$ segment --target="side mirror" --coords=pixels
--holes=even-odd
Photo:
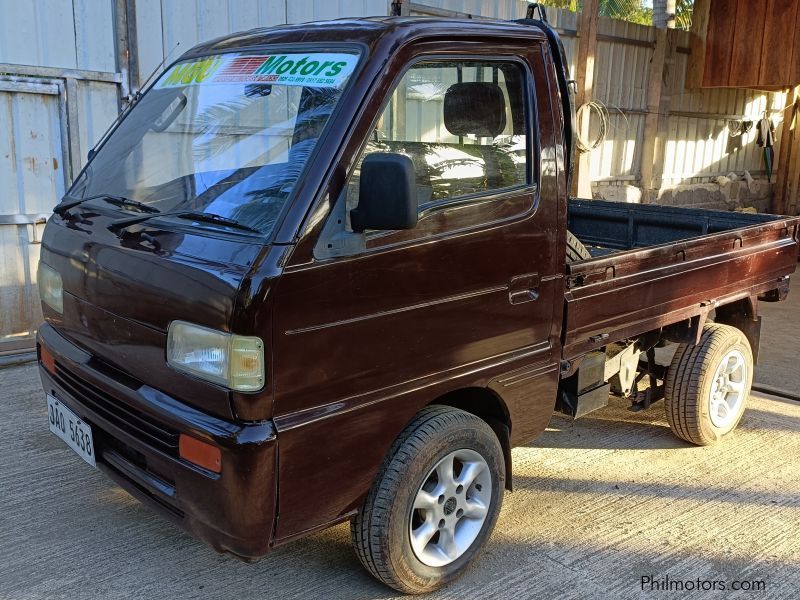
[[[415,171],[411,159],[405,155],[394,153],[374,153],[366,156],[361,167],[358,206],[350,212],[351,224],[354,231],[361,232],[368,229],[375,230],[388,230],[413,229],[418,223],[418,209]]]

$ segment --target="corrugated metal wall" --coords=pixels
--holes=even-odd
[[[41,318],[36,279],[42,223],[64,192],[73,175],[81,168],[87,153],[118,113],[120,78],[116,63],[114,2],[86,0],[0,0],[0,117],[0,287],[0,353],[28,346]]]
[[[58,85],[32,81],[12,83],[0,81],[0,189],[2,193],[0,204],[0,340],[20,342],[31,333],[34,324],[42,320],[35,282],[39,253],[38,239],[42,232],[44,219],[49,215],[56,198],[60,198],[65,190],[66,179],[64,170],[61,120]]]
[[[652,46],[639,45],[634,42],[654,43],[654,32],[652,28],[617,20],[601,19],[598,24],[598,35],[605,35],[620,39],[614,42],[603,38],[598,39],[593,96],[608,107],[609,129],[606,139],[591,155],[591,178],[595,181],[614,179],[630,181],[638,178],[641,166],[642,151],[647,103],[648,70],[653,51]]]
[[[0,62],[6,63],[112,72],[116,71],[114,36],[113,1],[99,2],[94,0],[0,0]]]
[[[14,0],[0,0],[0,65],[20,65],[13,74],[25,76],[43,75],[52,81],[70,85],[62,89],[60,101],[66,106],[68,95],[75,95],[70,99],[73,121],[64,125],[69,129],[71,149],[75,156],[61,156],[68,177],[77,172],[85,161],[86,154],[115,117],[118,110],[118,91],[121,80],[116,63],[114,1],[99,2],[95,0],[32,0],[21,2]]]
[[[145,78],[171,52],[173,59],[197,43],[233,32],[286,23],[297,23],[346,17],[375,16],[387,16],[389,7],[389,0],[306,0],[302,1],[250,0],[197,0],[192,2],[169,0],[136,0],[136,25],[138,41],[141,79]]]
[[[435,15],[439,10],[448,13],[460,13],[464,15],[477,15],[485,17],[501,19],[513,19],[525,17],[527,3],[520,0],[493,0],[488,2],[484,0],[421,0],[417,2],[409,2],[411,15]]]

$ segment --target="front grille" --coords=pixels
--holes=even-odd
[[[56,383],[76,400],[113,425],[152,447],[174,456],[178,456],[178,432],[156,421],[152,417],[116,398],[110,396],[102,390],[76,376],[57,362],[55,378]]]

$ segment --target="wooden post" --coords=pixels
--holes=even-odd
[[[599,0],[584,0],[583,9],[579,16],[578,31],[578,55],[576,65],[576,82],[577,86],[576,103],[576,108],[592,100],[592,93],[597,42],[597,32],[599,13]],[[592,198],[590,166],[590,153],[578,152],[573,184],[573,193],[582,198]],[[589,139],[589,119],[585,118],[578,126],[583,139]]]
[[[695,0],[693,8],[690,38],[690,52],[686,76],[686,89],[692,89],[702,88],[705,70],[706,44],[711,0]]]
[[[647,93],[647,111],[644,130],[641,169],[641,188],[644,202],[656,202],[662,182],[664,153],[663,148],[666,135],[666,128],[671,102],[674,58],[677,45],[677,37],[681,32],[670,29],[658,29],[656,33],[656,43],[649,70]]]
[[[778,161],[774,193],[773,212],[780,214],[797,214],[800,202],[798,195],[800,191],[800,86],[796,86],[793,90],[788,91],[784,114],[784,121],[779,133],[779,146]]]

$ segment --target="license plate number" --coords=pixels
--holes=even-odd
[[[59,437],[85,461],[93,467],[96,467],[95,452],[91,427],[74,413],[55,397],[49,394],[47,396],[49,430]]]

